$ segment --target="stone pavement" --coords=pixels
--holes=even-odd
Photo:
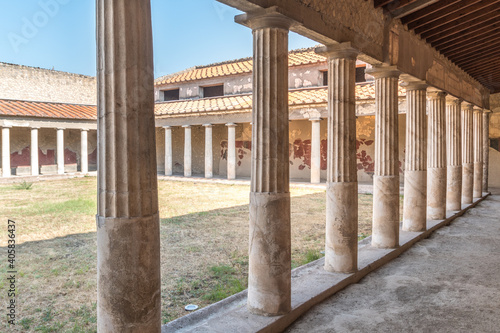
[[[451,224],[436,231],[429,238],[419,242],[401,256],[368,275],[358,283],[350,286],[313,308],[288,328],[288,333],[384,332],[500,332],[500,189],[494,189],[491,196],[461,217],[454,220]]]

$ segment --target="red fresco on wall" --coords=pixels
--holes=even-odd
[[[55,155],[55,150],[51,149],[48,149],[46,154],[43,153],[41,149],[39,149],[39,164],[42,165],[52,165],[56,164]]]
[[[88,163],[91,164],[97,164],[97,147],[90,155],[89,153],[88,159]]]
[[[357,154],[356,154],[358,162],[357,163],[357,169],[360,170],[365,170],[363,171],[369,174],[373,174],[374,172],[374,162],[371,156],[364,150],[364,146],[371,146],[374,142],[373,140],[359,139],[361,140],[356,140],[356,148]]]
[[[11,162],[11,167],[25,166],[29,166],[31,165],[30,146],[23,148],[21,152],[15,152],[11,153],[10,164]]]
[[[292,145],[293,147],[291,150],[291,158],[298,159],[302,160],[302,162],[298,167],[299,171],[305,169],[306,167],[311,168],[311,140],[309,139],[303,140],[299,138],[294,141]],[[321,140],[320,147],[320,170],[326,170],[327,166],[327,139]],[[293,165],[293,161],[289,163]]]
[[[64,151],[64,164],[76,164],[77,162],[77,158],[76,153],[66,148]]]
[[[251,141],[236,140],[235,142],[237,161],[238,161],[236,165],[241,166],[244,156],[248,154],[248,151],[251,151]],[[221,159],[227,160],[227,142],[228,141],[224,140],[220,142],[221,150]]]

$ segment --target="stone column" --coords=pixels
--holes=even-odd
[[[186,125],[182,126],[185,130],[184,152],[184,176],[189,178],[192,174],[192,155],[191,134],[191,126],[189,125]]]
[[[2,176],[5,177],[10,177],[11,175],[10,153],[10,127],[4,127],[6,126],[2,127]]]
[[[164,126],[165,134],[165,176],[171,176],[173,172],[172,163],[172,131],[170,126]]]
[[[88,173],[88,129],[82,129],[81,132],[81,172],[84,173]]]
[[[205,130],[205,178],[212,178],[213,176],[213,152],[212,131],[213,125],[211,124],[204,124]]]
[[[482,191],[486,193],[488,190],[488,182],[489,162],[489,149],[490,145],[489,132],[489,120],[491,112],[490,110],[484,110],[483,113],[483,180]]]
[[[236,140],[235,142],[236,137],[235,132],[236,124],[232,123],[226,124],[227,128],[228,126],[228,139],[227,162],[227,178],[228,180],[232,180],[236,178]]]
[[[351,47],[349,42],[316,49],[316,52],[325,55],[328,60],[328,128],[327,175],[326,218],[325,267],[326,271],[347,273],[357,271],[358,227],[358,193],[356,147],[355,80],[357,51]]]
[[[446,218],[446,184],[447,180],[446,159],[446,132],[445,125],[446,93],[432,89],[427,95],[429,108],[428,121],[428,143],[427,198],[427,218],[431,220],[442,220]]]
[[[473,197],[473,171],[474,167],[473,162],[473,107],[470,103],[463,106],[462,113],[462,204],[471,204]]]
[[[474,161],[473,190],[473,198],[482,198],[483,178],[483,146],[484,142],[483,135],[483,112],[482,108],[476,108],[476,106],[473,110],[473,157]]]
[[[64,129],[62,128],[58,128],[57,131],[57,173],[60,174],[64,174],[65,170],[64,165],[65,164],[64,157]]]
[[[97,270],[97,332],[161,332],[160,242],[156,160],[154,110],[154,76],[150,1],[136,0],[97,0],[97,58],[99,154],[98,159]]]
[[[38,145],[38,132],[39,128],[31,128],[31,143],[30,147],[31,163],[31,176],[35,176],[39,175],[39,166]]]
[[[461,210],[462,184],[462,153],[461,128],[461,100],[451,96],[446,97],[446,122],[447,166],[447,184],[446,205],[446,209],[450,211],[457,211]]]
[[[320,183],[321,161],[321,149],[320,126],[320,118],[313,118],[315,119],[310,119],[311,123],[311,176],[310,181],[315,184]]]
[[[250,205],[248,304],[249,312],[269,316],[280,315],[291,311],[291,238],[289,176],[289,131],[288,108],[288,32],[291,24],[290,20],[269,8],[270,9],[236,16],[236,22],[251,26],[253,33],[253,88],[251,182]]]
[[[410,82],[404,84],[406,87],[407,110],[406,115],[406,142],[404,184],[403,230],[408,231],[426,231],[427,184],[427,130],[426,107],[426,93],[427,85],[421,81]]]
[[[372,246],[380,248],[393,248],[399,246],[399,175],[398,144],[398,85],[399,71],[393,66],[388,67],[377,67],[367,70],[367,73],[375,77],[376,104],[375,127],[375,170],[373,182],[373,213]]]

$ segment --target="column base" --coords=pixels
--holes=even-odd
[[[427,219],[434,220],[442,220],[446,218],[446,168],[428,168],[427,189]]]
[[[326,233],[325,256],[325,270],[331,272],[351,273],[357,271],[358,229],[358,182],[343,182],[341,183],[331,183],[327,184],[326,194],[327,198],[326,205]]]
[[[161,297],[159,214],[157,213],[152,216],[127,218],[107,218],[97,215],[97,266],[98,270],[97,279],[97,331],[102,332],[161,332]]]
[[[446,210],[453,211],[461,211],[462,184],[462,166],[452,166],[448,165],[447,170],[447,183],[446,206]]]
[[[426,188],[427,184],[427,171],[418,170],[420,171],[405,170],[404,195],[403,218],[403,224],[402,229],[406,231],[424,231],[426,228],[426,220],[427,192]]]
[[[399,213],[399,175],[394,175],[392,176],[374,176],[373,185],[373,216],[372,239],[371,246],[379,248],[394,248],[399,246],[399,222],[400,218]]]
[[[248,298],[247,304],[250,313],[267,316],[275,316],[287,313],[291,310],[291,237],[290,214],[290,193],[262,193],[250,192],[250,224],[249,257]]]

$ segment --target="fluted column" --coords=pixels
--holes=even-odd
[[[165,175],[167,176],[171,176],[173,172],[172,161],[172,130],[170,126],[163,126],[163,127],[165,131]]]
[[[249,267],[248,290],[248,308],[252,313],[270,316],[284,314],[291,310],[291,236],[290,213],[289,172],[289,135],[288,112],[288,33],[291,22],[285,17],[275,12],[271,8],[262,12],[245,14],[236,17],[237,22],[250,26],[253,31],[253,75],[252,144],[250,211]]]
[[[446,126],[447,178],[446,209],[450,211],[457,211],[461,210],[462,188],[462,160],[461,119],[461,100],[452,96],[448,96],[446,99]]]
[[[232,123],[225,124],[228,128],[228,139],[227,162],[227,179],[232,180],[236,178],[236,136],[235,132],[236,124]]]
[[[181,127],[183,127],[185,131],[184,150],[184,176],[189,178],[192,174],[192,154],[191,133],[191,126],[189,125],[185,125]]]
[[[473,198],[482,198],[483,178],[483,145],[484,141],[483,136],[483,112],[482,108],[476,108],[476,106],[473,110],[473,155],[474,163]]]
[[[471,204],[473,197],[473,171],[474,167],[473,162],[473,108],[472,104],[464,104],[462,111],[462,204]]]
[[[39,175],[39,166],[38,145],[38,132],[39,128],[35,127],[31,128],[31,143],[30,147],[31,163],[31,176],[35,176]]]
[[[325,266],[326,271],[347,273],[357,271],[358,227],[358,194],[356,148],[355,81],[357,51],[351,47],[350,42],[316,49],[316,52],[322,54],[327,57],[328,65],[328,131],[327,172],[326,217]]]
[[[81,172],[84,173],[88,173],[88,130],[86,129],[82,129],[81,132]]]
[[[429,108],[428,121],[428,140],[427,183],[427,218],[431,220],[441,220],[446,218],[446,181],[447,177],[446,162],[446,130],[445,125],[446,93],[441,91],[431,90],[427,95]]]
[[[490,110],[484,110],[483,113],[483,180],[482,191],[486,193],[488,190],[488,182],[489,162],[489,149],[490,145],[489,132],[489,120],[491,112]]]
[[[58,128],[57,131],[57,173],[60,174],[64,174],[65,170],[64,165],[65,164],[64,157],[64,129],[62,128]]]
[[[321,149],[320,126],[320,118],[316,118],[314,119],[310,119],[311,123],[311,174],[310,179],[311,183],[320,183],[321,173]]]
[[[375,77],[376,106],[375,125],[375,171],[373,181],[373,213],[372,246],[382,248],[393,248],[399,246],[399,171],[398,148],[398,84],[399,72],[394,66],[389,67],[375,67],[366,71]]]
[[[205,178],[212,178],[213,176],[213,158],[212,137],[212,127],[214,127],[210,124],[204,124],[205,130]]]
[[[427,185],[427,130],[426,107],[426,91],[427,85],[422,81],[404,83],[406,90],[407,109],[406,116],[406,141],[405,160],[404,183],[403,229],[407,231],[424,231],[426,227]]]
[[[10,127],[4,127],[6,126],[2,127],[2,176],[5,177],[10,177],[11,175],[10,151]]]
[[[98,203],[97,226],[97,332],[161,332],[160,248],[154,112],[154,83],[151,14],[150,2],[142,0],[97,0],[97,26],[98,132]]]

